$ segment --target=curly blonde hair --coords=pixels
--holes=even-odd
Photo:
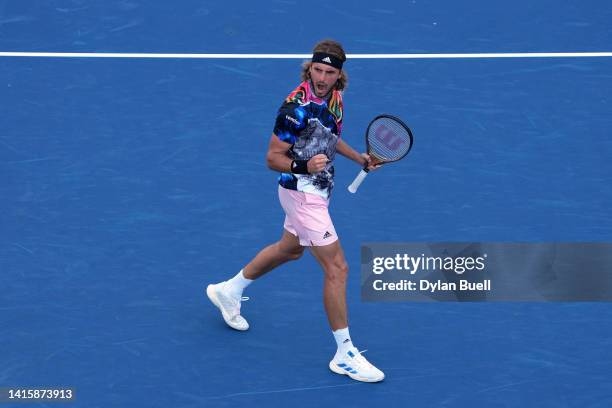
[[[327,39],[321,41],[316,44],[313,50],[313,54],[321,52],[330,54],[343,61],[346,61],[346,54],[341,44],[331,39]],[[348,82],[348,76],[345,70],[343,68],[340,72],[340,76],[335,85],[335,89],[341,91],[347,88]],[[302,63],[301,80],[303,81],[310,80],[310,68],[313,62],[309,60]]]

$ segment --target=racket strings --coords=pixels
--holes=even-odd
[[[368,139],[369,153],[381,161],[393,161],[401,159],[410,149],[411,145],[411,138],[408,130],[399,123],[393,119],[384,117],[379,119],[372,123],[368,132]]]

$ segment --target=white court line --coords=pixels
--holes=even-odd
[[[204,54],[148,53],[72,53],[50,52],[0,52],[0,57],[33,57],[56,58],[147,58],[170,59],[306,59],[311,58],[312,54]],[[438,59],[491,58],[556,58],[603,57],[612,57],[612,52],[575,52],[571,53],[464,53],[442,54],[347,54],[347,58],[352,59]]]

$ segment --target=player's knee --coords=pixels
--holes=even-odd
[[[287,253],[287,258],[291,261],[297,260],[301,258],[304,252],[304,250],[302,247],[301,249],[292,251]]]
[[[338,267],[340,277],[345,281],[347,280],[349,268],[347,263],[346,262],[342,262]]]
[[[338,262],[340,263],[335,263],[328,268],[326,272],[326,279],[332,284],[345,285],[347,280],[349,268],[347,262]]]
[[[283,248],[281,245],[279,248],[281,252],[283,257],[288,261],[292,261],[301,258],[304,252],[304,248],[303,247],[295,248]]]

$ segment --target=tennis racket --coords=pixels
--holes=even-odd
[[[371,121],[366,131],[366,140],[367,152],[370,156],[372,160],[372,165],[378,165],[397,161],[406,156],[411,149],[413,144],[413,136],[411,131],[406,124],[402,122],[399,118],[389,115],[384,114],[378,116]],[[355,178],[348,188],[351,193],[355,193],[369,172],[367,164]]]

